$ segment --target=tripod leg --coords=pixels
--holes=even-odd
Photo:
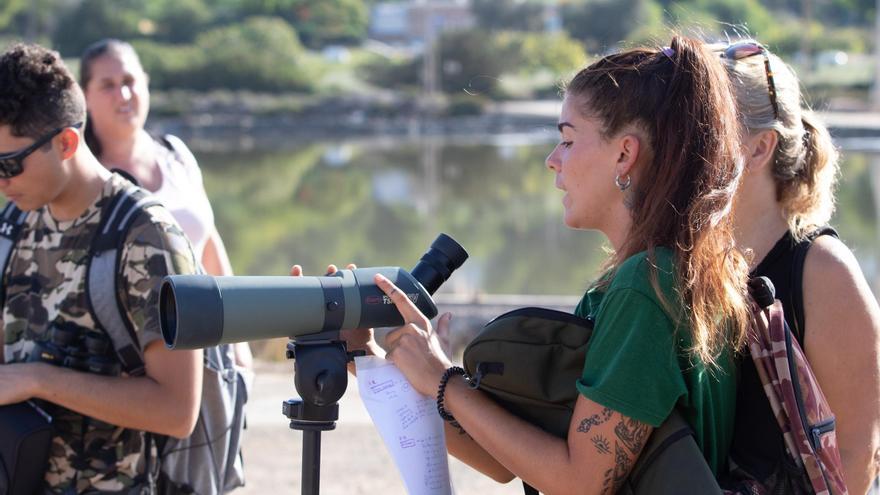
[[[303,433],[302,472],[302,495],[318,495],[320,482],[320,464],[321,442],[321,431],[317,430],[311,430],[305,429]]]

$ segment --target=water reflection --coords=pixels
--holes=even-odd
[[[292,263],[302,264],[310,274],[321,273],[327,264],[396,265],[411,267],[438,232],[448,232],[468,249],[472,257],[443,290],[447,292],[506,294],[581,294],[605,256],[600,233],[571,231],[562,224],[561,193],[553,187],[553,177],[543,164],[556,136],[541,134],[448,141],[440,139],[399,141],[390,139],[305,144],[295,151],[224,153],[197,153],[204,170],[205,182],[215,208],[218,226],[228,245],[234,267],[239,274],[285,274]],[[880,155],[854,151],[845,155],[834,223],[844,240],[852,247],[876,293],[880,283],[877,256],[878,236],[876,197],[880,197]]]

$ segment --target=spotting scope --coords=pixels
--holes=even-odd
[[[194,349],[222,344],[280,337],[293,338],[321,332],[360,328],[397,326],[403,324],[403,319],[392,302],[374,282],[374,274],[382,274],[398,287],[430,319],[438,312],[431,296],[468,257],[467,252],[451,237],[440,234],[410,273],[399,267],[377,267],[342,270],[327,276],[239,276],[173,275],[163,278],[160,290],[160,325],[166,345],[173,349]]]

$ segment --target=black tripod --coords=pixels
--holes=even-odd
[[[320,474],[321,432],[335,429],[335,423],[338,418],[338,401],[343,395],[347,387],[347,373],[346,364],[356,355],[364,355],[363,351],[348,352],[345,342],[340,339],[337,330],[293,338],[287,345],[287,357],[295,359],[294,370],[295,387],[301,398],[288,399],[282,406],[282,412],[290,421],[290,428],[303,431],[302,470],[302,495],[319,495]]]

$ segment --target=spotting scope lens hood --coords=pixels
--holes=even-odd
[[[310,277],[274,276],[246,276],[172,275],[164,278],[160,290],[159,305],[161,330],[166,344],[171,349],[191,349],[209,347],[214,345],[280,337],[295,337],[328,331],[359,328],[399,326],[404,320],[392,302],[374,282],[375,274],[381,274],[390,280],[430,319],[438,313],[431,296],[468,257],[467,252],[451,237],[441,233],[410,273],[399,267],[360,268],[353,270],[340,270],[331,276]]]

